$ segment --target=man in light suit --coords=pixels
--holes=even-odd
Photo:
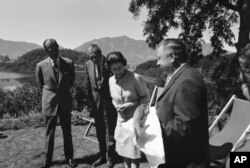
[[[44,151],[46,158],[43,165],[44,168],[50,167],[52,162],[54,142],[54,137],[58,116],[63,133],[64,145],[64,150],[66,161],[70,167],[76,167],[76,163],[73,159],[73,148],[71,130],[71,122],[72,100],[70,90],[74,83],[75,77],[74,64],[70,59],[59,56],[59,47],[55,39],[46,39],[43,44],[45,51],[48,55],[48,58],[38,63],[36,69],[36,77],[38,85],[42,90],[42,111],[45,116],[46,130],[45,138]]]
[[[106,64],[106,58],[102,54],[101,49],[95,44],[90,44],[87,49],[87,54],[90,60],[86,62],[86,68],[87,78],[85,86],[86,93],[90,100],[87,105],[90,111],[90,115],[94,118],[95,122],[96,132],[99,144],[99,148],[100,152],[99,157],[93,164],[94,167],[98,166],[102,164],[106,163],[108,168],[112,168],[114,166],[115,148],[115,144],[113,136],[114,136],[114,131],[116,124],[117,117],[117,113],[112,103],[112,100],[110,95],[109,86],[109,77],[112,75]]]
[[[207,95],[206,88],[203,82],[202,77],[197,70],[193,68],[187,63],[188,59],[184,43],[179,39],[164,39],[159,45],[157,52],[158,60],[157,64],[161,66],[165,73],[173,75],[163,91],[159,96],[156,105],[156,110],[160,121],[162,132],[165,154],[166,164],[160,167],[175,168],[208,167],[208,143],[209,139],[208,134],[208,124],[207,101]]]

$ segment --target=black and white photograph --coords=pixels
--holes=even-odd
[[[250,15],[250,0],[0,0],[0,168],[235,168],[248,167],[250,158]]]

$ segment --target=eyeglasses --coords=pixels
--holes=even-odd
[[[90,59],[94,62],[96,62],[97,60],[97,62],[101,61],[102,58],[99,54],[93,53],[89,54],[88,55],[89,59]]]

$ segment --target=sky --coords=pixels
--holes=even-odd
[[[55,38],[60,45],[66,48],[71,48],[73,49],[88,41],[95,39],[106,37],[113,37],[125,35],[136,40],[144,40],[147,38],[143,36],[143,23],[146,19],[146,11],[144,10],[136,21],[128,10],[130,0],[0,0],[0,39],[15,41],[23,41],[35,43],[41,45],[46,38]],[[179,32],[175,30],[171,30],[168,35],[170,37],[177,37]],[[205,32],[205,41],[209,43],[208,36],[209,32]],[[235,50],[232,48],[227,48],[230,50]]]

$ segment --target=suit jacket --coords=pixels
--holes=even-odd
[[[112,74],[106,64],[106,59],[103,55],[102,67],[101,68],[101,72],[103,80],[102,82],[100,91],[95,91],[95,82],[96,84],[95,74],[94,63],[90,60],[86,62],[86,66],[87,78],[85,86],[86,87],[85,89],[87,93],[87,95],[90,99],[90,101],[86,104],[89,106],[90,112],[90,114],[93,118],[97,113],[97,112],[101,107],[101,110],[108,110],[111,115],[116,115],[116,112],[114,107],[112,103],[112,99],[110,95],[109,84],[109,77],[113,75]]]
[[[157,101],[156,108],[157,112],[161,125],[163,138],[166,157],[166,164],[176,164],[176,163],[184,165],[188,164],[191,162],[199,163],[208,161],[208,124],[207,101],[207,95],[206,88],[203,82],[201,75],[193,68],[186,64],[177,71],[172,78],[159,97]]]
[[[56,116],[58,111],[58,106],[60,105],[62,109],[62,111],[65,115],[69,115],[71,114],[72,106],[72,97],[70,92],[70,88],[73,86],[75,78],[75,74],[74,65],[72,61],[70,59],[62,57],[59,56],[59,66],[58,64],[59,72],[59,79],[57,82],[53,68],[50,59],[51,58],[48,58],[38,63],[36,69],[36,77],[38,85],[42,90],[42,109],[43,113],[47,116]]]

